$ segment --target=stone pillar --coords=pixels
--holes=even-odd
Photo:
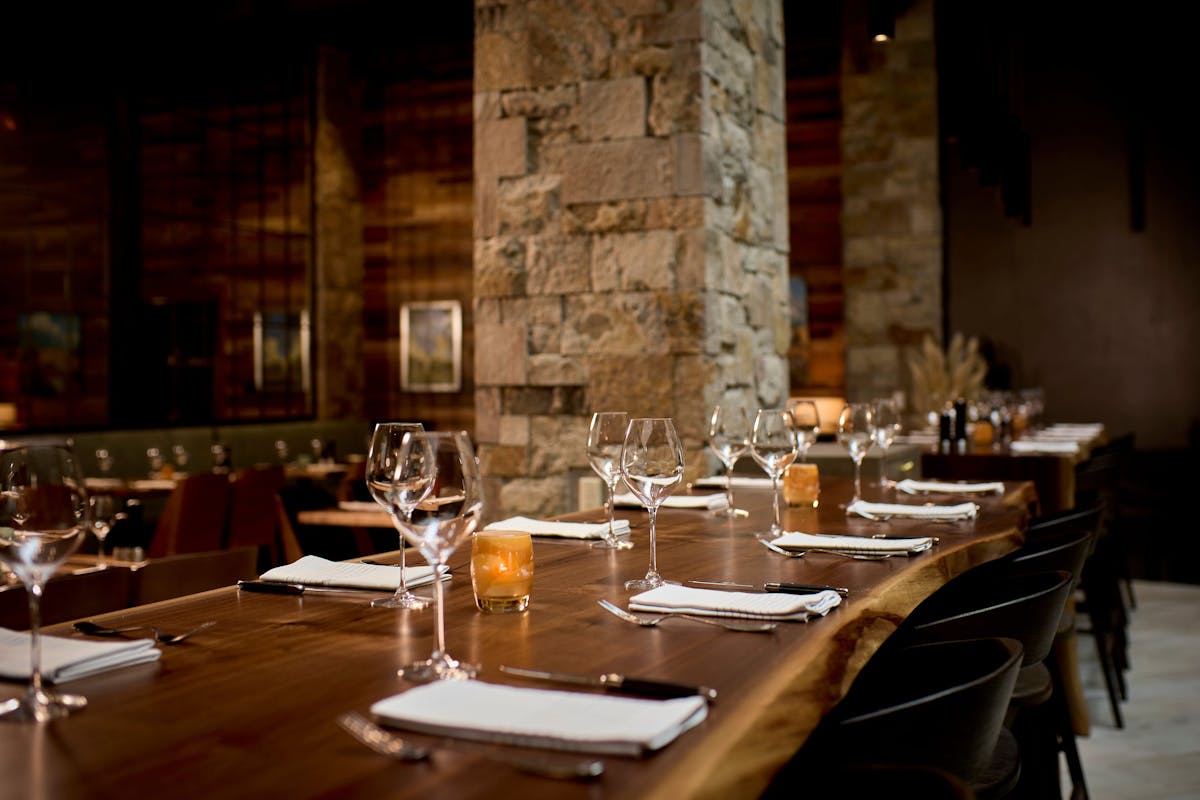
[[[363,238],[363,206],[361,192],[360,107],[351,86],[349,65],[343,53],[323,47],[318,58],[315,95],[316,121],[314,156],[314,283],[315,303],[314,335],[315,415],[320,419],[362,418],[364,414],[362,362],[364,253]]]
[[[706,420],[715,402],[739,403],[751,409],[785,402],[788,386],[787,204],[781,0],[596,0],[585,14],[571,0],[476,0],[475,81],[475,247],[476,435],[489,488],[490,517],[508,513],[551,514],[568,510],[569,470],[586,471],[585,443],[590,414],[597,410],[625,410],[634,416],[670,416],[676,421],[693,476],[705,470]]]
[[[844,29],[842,91],[843,272],[845,285],[846,387],[850,399],[870,399],[909,386],[907,359],[929,333],[941,342],[943,321],[942,284],[943,265],[942,220],[939,186],[937,88],[932,0],[914,0],[896,21],[894,41],[880,45],[869,41],[865,20],[865,2],[847,2]]]

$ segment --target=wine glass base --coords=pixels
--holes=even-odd
[[[670,583],[655,571],[649,570],[644,578],[627,580],[624,585],[627,590],[636,591],[643,591],[655,588]]]
[[[398,608],[418,610],[426,608],[433,604],[431,598],[416,595],[410,592],[407,592],[403,594],[372,600],[369,606],[379,608]]]
[[[463,663],[445,656],[438,659],[429,659],[411,664],[400,669],[398,675],[406,680],[417,683],[427,683],[439,680],[471,680],[478,674],[478,665]]]
[[[633,542],[628,538],[617,537],[612,539],[604,539],[593,542],[590,546],[593,549],[624,550],[631,549],[634,547]]]
[[[749,512],[743,509],[736,508],[731,506],[727,506],[723,508],[718,509],[712,512],[714,516],[729,518],[741,518],[749,516]]]
[[[10,700],[0,704],[0,722],[42,722],[67,716],[71,713],[86,708],[87,698],[80,695],[43,692],[40,700],[32,696]]]

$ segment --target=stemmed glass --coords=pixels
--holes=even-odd
[[[796,458],[796,440],[790,412],[783,409],[761,409],[756,413],[751,440],[751,453],[753,458],[765,471],[772,481],[774,518],[770,530],[771,538],[777,537],[783,533],[780,479],[786,469]]]
[[[447,653],[445,643],[445,604],[442,577],[452,554],[476,529],[483,511],[483,488],[474,451],[467,431],[451,432],[409,432],[404,436],[399,456],[399,463],[422,464],[421,474],[429,475],[433,488],[427,499],[419,504],[411,523],[402,527],[405,538],[419,550],[433,568],[436,612],[436,638],[431,658],[402,667],[399,674],[408,680],[425,681],[441,679],[461,680],[473,678],[477,671],[477,666],[458,662]]]
[[[615,521],[614,498],[617,485],[621,479],[621,451],[628,425],[628,415],[624,412],[595,412],[591,419],[587,443],[587,457],[592,468],[607,485],[606,509],[608,520],[608,531],[604,539],[593,543],[592,548],[629,549],[633,547],[632,540],[616,537],[614,526]]]
[[[98,541],[98,552],[97,567],[102,568],[107,568],[105,553],[105,539],[112,529],[125,503],[112,493],[103,492],[90,495],[89,500],[91,511],[91,528]]]
[[[846,447],[855,465],[854,494],[851,503],[861,500],[861,464],[872,443],[872,428],[873,416],[870,403],[848,403],[843,408],[838,419],[838,441]]]
[[[879,484],[881,488],[888,488],[895,485],[887,476],[887,451],[893,443],[901,427],[899,413],[894,400],[886,397],[875,400],[872,409],[872,421],[871,436],[873,443],[883,451],[880,458],[880,479]]]
[[[72,450],[66,446],[30,445],[0,451],[0,559],[25,585],[29,596],[31,659],[30,683],[26,697],[18,702],[5,704],[1,719],[43,721],[64,716],[87,705],[86,697],[53,693],[44,689],[41,665],[40,604],[46,582],[79,546],[89,528],[89,509],[82,470]]]
[[[650,549],[650,561],[647,573],[643,578],[628,580],[624,587],[629,590],[647,590],[667,583],[658,572],[656,565],[656,516],[659,507],[681,482],[684,469],[682,447],[671,418],[638,418],[630,421],[621,452],[621,468],[627,484],[633,493],[645,506],[649,515]]]
[[[423,458],[400,461],[404,433],[424,431],[422,423],[402,422],[377,423],[373,431],[365,467],[365,481],[372,498],[387,510],[394,526],[400,535],[400,581],[394,596],[371,601],[372,607],[420,609],[429,606],[431,599],[413,594],[407,587],[404,529],[411,521],[413,510],[432,490],[432,477],[422,471],[429,463]]]
[[[817,440],[820,430],[820,421],[817,406],[813,401],[805,400],[798,400],[791,404],[788,409],[790,413],[796,441],[796,447],[802,463],[807,463],[807,451]]]
[[[731,482],[734,467],[738,459],[746,453],[750,445],[750,425],[745,410],[739,407],[716,405],[712,415],[708,435],[708,445],[722,462],[726,471],[726,483],[725,487],[727,506],[718,513],[731,517],[739,516],[739,511],[733,505]]]

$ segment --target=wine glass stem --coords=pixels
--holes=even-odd
[[[725,491],[727,504],[727,508],[732,511],[734,509],[732,493],[732,479],[733,475],[732,471],[734,464],[726,464],[726,480]]]
[[[883,487],[887,485],[887,472],[886,449],[881,453],[880,462],[880,486]]]
[[[29,693],[35,709],[40,705],[44,698],[41,664],[40,604],[43,591],[42,585],[35,581],[28,586],[28,597],[30,624],[30,657],[31,661]]]
[[[650,573],[657,573],[656,560],[656,523],[657,505],[648,505],[647,507],[649,518],[650,556],[650,562],[649,569]]]
[[[402,526],[408,526],[411,522],[412,510],[402,511],[402,518],[394,516],[393,520],[396,525],[399,536],[400,562],[400,578],[395,597],[399,598],[405,596],[408,592],[406,577],[406,542],[403,532]]]
[[[780,499],[780,487],[778,474],[774,473],[771,477],[772,481],[772,493],[774,517],[774,529],[776,533],[783,532]]]
[[[444,611],[444,587],[441,579],[443,568],[441,563],[433,563],[434,583],[434,595],[436,606],[436,631],[435,647],[430,659],[435,662],[441,661],[445,656],[446,651],[445,640]]]
[[[854,461],[855,465],[854,492],[854,500],[860,499],[861,495],[861,458]]]
[[[97,537],[98,541],[97,560],[97,566],[100,568],[105,568],[106,564],[105,545],[103,537]]]
[[[616,480],[612,481],[606,481],[607,493],[605,502],[608,521],[608,529],[607,538],[610,545],[616,540],[615,527],[615,507],[614,497],[616,485]]]

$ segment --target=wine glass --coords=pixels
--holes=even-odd
[[[838,441],[846,447],[855,465],[854,494],[851,503],[861,500],[861,464],[872,443],[872,426],[873,416],[870,403],[848,403],[843,408],[838,419]]]
[[[872,408],[872,421],[871,436],[873,443],[883,451],[880,458],[880,479],[879,484],[881,488],[887,488],[895,485],[887,476],[887,451],[893,443],[901,427],[899,412],[894,401],[890,398],[881,398],[874,401]]]
[[[656,570],[656,516],[659,507],[681,482],[684,469],[682,447],[671,418],[638,418],[630,421],[621,451],[621,468],[627,484],[633,493],[646,506],[649,516],[650,546],[650,564],[644,578],[628,580],[625,584],[627,590],[646,590],[667,583]]]
[[[124,502],[112,493],[103,492],[90,495],[89,500],[91,512],[91,528],[98,541],[98,552],[97,567],[106,569],[105,544],[105,539],[112,529],[124,506]]]
[[[5,705],[1,719],[41,722],[63,716],[86,706],[86,698],[76,695],[52,693],[44,688],[41,667],[40,603],[47,581],[79,546],[89,528],[89,511],[82,470],[70,447],[50,445],[15,446],[0,452],[0,560],[14,572],[25,586],[29,595],[31,672],[28,692],[21,701]]]
[[[628,425],[628,415],[624,412],[595,412],[591,419],[587,443],[587,454],[590,465],[607,485],[606,509],[608,520],[608,531],[604,539],[593,543],[592,548],[629,549],[633,547],[631,540],[616,537],[614,526],[615,521],[614,498],[616,488],[621,479],[620,459],[622,447]]]
[[[400,581],[394,596],[371,601],[373,607],[421,609],[430,605],[430,599],[413,594],[407,587],[404,527],[410,523],[414,508],[428,495],[432,488],[431,476],[421,471],[429,462],[422,458],[400,462],[404,433],[424,431],[422,423],[404,422],[377,423],[373,431],[365,467],[365,481],[372,498],[386,510],[399,534],[400,556]]]
[[[751,453],[753,458],[766,472],[772,481],[774,518],[770,530],[771,538],[777,537],[783,533],[780,479],[783,473],[796,457],[796,437],[793,429],[791,413],[783,409],[761,409],[756,413],[751,440]]]
[[[820,430],[820,422],[818,410],[815,402],[807,400],[797,400],[790,405],[789,409],[795,434],[796,447],[802,463],[807,463],[807,451],[817,440]]]
[[[445,649],[443,573],[453,552],[472,535],[483,513],[483,487],[473,447],[466,431],[451,432],[410,432],[405,434],[399,454],[399,464],[422,464],[420,472],[430,476],[433,488],[426,500],[419,504],[410,524],[403,526],[404,537],[419,550],[433,568],[436,612],[436,638],[431,658],[408,665],[400,670],[401,677],[415,681],[471,679],[475,676],[478,667],[454,660]]]
[[[725,490],[727,503],[725,508],[718,512],[730,517],[738,516],[739,512],[733,505],[731,484],[733,469],[738,459],[746,453],[750,445],[750,424],[745,411],[739,407],[717,405],[714,409],[710,422],[708,437],[709,446],[722,462],[726,471],[726,481]]]

